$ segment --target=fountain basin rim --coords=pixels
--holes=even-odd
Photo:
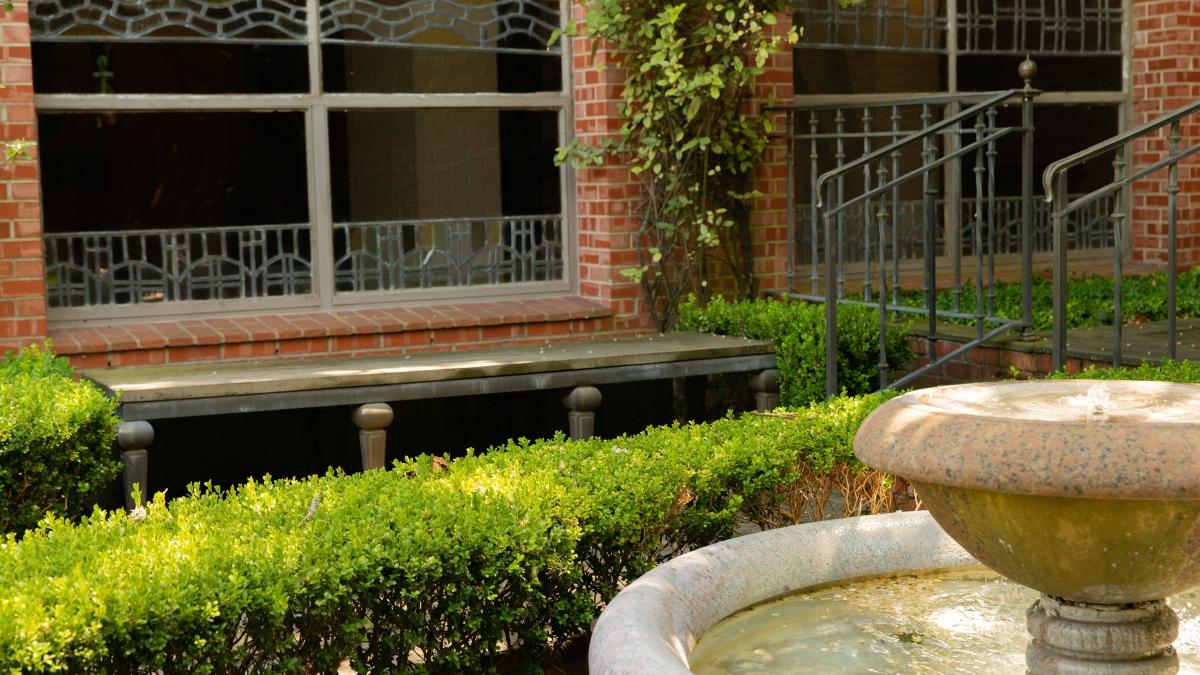
[[[855,455],[868,466],[914,481],[972,489],[1050,497],[1144,500],[1200,499],[1200,386],[1157,382],[1067,380],[954,385],[910,392],[884,403],[863,422],[854,439]],[[960,394],[994,393],[1000,402],[1010,393],[1025,395],[1040,389],[1054,395],[1073,392],[1081,395],[1096,384],[1110,388],[1119,395],[1142,392],[1179,397],[1197,407],[1197,420],[1154,420],[1116,413],[1111,418],[1083,416],[1077,419],[1040,420],[969,409],[970,403],[940,406],[929,403],[939,397],[949,400]]]
[[[689,674],[688,657],[701,635],[721,620],[741,610],[795,591],[863,577],[978,566],[978,562],[953,541],[925,511],[850,518],[787,527],[739,537],[693,551],[655,568],[629,585],[613,600],[595,624],[589,648],[589,672],[595,675],[646,673],[677,675]]]

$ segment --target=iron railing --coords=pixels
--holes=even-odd
[[[1177,351],[1177,273],[1179,163],[1200,151],[1200,144],[1181,149],[1183,123],[1195,124],[1200,102],[1194,102],[1158,119],[1097,144],[1050,164],[1042,176],[1047,201],[1051,206],[1054,240],[1052,264],[1053,286],[1052,368],[1059,369],[1066,365],[1068,324],[1067,308],[1068,260],[1067,224],[1070,217],[1101,200],[1110,200],[1113,206],[1109,214],[1119,242],[1124,235],[1126,197],[1132,185],[1162,171],[1166,171],[1166,274],[1167,357],[1175,360]],[[1084,195],[1072,198],[1069,193],[1068,177],[1071,169],[1095,160],[1111,160],[1113,175],[1112,181]],[[1123,246],[1116,246],[1113,255],[1113,364],[1122,364],[1123,331],[1122,302]],[[1140,152],[1131,152],[1134,143],[1145,144]]]
[[[838,113],[833,134],[824,135],[808,110],[808,134],[795,134],[800,110],[788,110],[789,166],[789,197],[795,198],[797,143],[807,138],[811,163],[812,217],[811,260],[822,259],[822,265],[811,265],[808,290],[803,293],[796,288],[795,255],[789,256],[789,297],[826,304],[826,388],[829,396],[838,393],[837,352],[837,306],[864,305],[879,309],[879,388],[902,386],[945,362],[1013,328],[1032,326],[1033,101],[1038,92],[1031,87],[1032,63],[1021,69],[1027,85],[1022,89],[966,95],[935,96],[872,104],[890,110],[888,128],[877,132],[871,124],[877,115],[865,109],[858,129],[846,129],[844,115]],[[998,246],[996,226],[1004,199],[996,193],[997,157],[1010,137],[1019,140],[1021,179],[1019,244],[1023,282],[1021,319],[1010,319],[996,315],[994,290]],[[889,322],[899,313],[927,317],[928,364],[890,382],[886,347]],[[919,306],[903,304],[900,290],[902,194],[920,192],[920,206],[910,210],[920,218],[923,303]],[[939,256],[953,268],[953,289],[959,298],[969,282],[976,297],[973,312],[959,306],[945,311],[937,309]],[[971,321],[975,328],[975,338],[944,355],[937,355],[938,317]],[[846,243],[852,239],[862,244],[862,293],[847,294]],[[835,167],[819,174],[819,142],[833,143]],[[1001,106],[1020,105],[1020,123],[1004,126],[997,122]],[[905,132],[900,106],[917,106],[919,127]],[[863,142],[863,155],[851,160],[846,159],[847,131]],[[789,240],[796,243],[795,203],[789,202]],[[970,280],[964,272],[964,256],[975,262]],[[881,137],[884,145],[872,147]]]

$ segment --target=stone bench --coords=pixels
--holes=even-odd
[[[392,422],[392,408],[385,402],[551,389],[571,389],[564,399],[571,438],[591,437],[596,411],[602,403],[601,386],[615,383],[684,378],[691,398],[703,387],[703,376],[720,373],[751,372],[757,408],[765,411],[778,405],[778,382],[773,345],[769,342],[695,333],[675,333],[657,337],[364,358],[250,362],[216,362],[87,370],[82,375],[120,398],[119,413],[123,421],[119,433],[127,502],[134,483],[147,495],[148,449],[153,440],[151,421],[159,419],[353,405],[364,469],[383,467],[387,426]]]

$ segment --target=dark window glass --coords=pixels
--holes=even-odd
[[[1122,91],[1121,58],[1117,56],[1052,56],[1036,55],[1032,57],[1039,69],[1032,86],[1043,91]],[[959,55],[958,66],[959,89],[965,91],[990,91],[1022,87],[1023,83],[1017,74],[1017,69],[1024,56],[1006,55],[964,55]]]
[[[408,110],[330,112],[332,190],[335,222],[422,218],[442,218],[538,214],[556,214],[561,210],[559,171],[552,162],[557,143],[557,114],[551,111],[475,109],[466,110],[425,109]]]
[[[45,229],[52,232],[307,223],[308,218],[304,117],[301,113],[127,113],[39,114],[39,144]]]
[[[336,93],[459,93],[480,92],[521,93],[562,90],[561,61],[556,53],[512,53],[470,49],[450,50],[395,46],[327,44],[322,46],[324,91]]]
[[[34,84],[38,93],[138,93],[173,94],[294,93],[309,90],[306,47],[275,44],[167,42],[35,42],[33,46]]]
[[[334,231],[335,287],[341,292],[486,285],[563,279],[563,243],[559,174],[551,159],[557,142],[557,114],[547,111],[469,109],[465,110],[343,111],[330,114]]]
[[[793,51],[795,95],[933,92],[946,91],[946,56],[939,54],[851,50],[847,49],[834,50],[805,48],[798,48]]]

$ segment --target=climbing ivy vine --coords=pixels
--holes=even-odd
[[[597,61],[596,68],[621,68],[626,81],[619,107],[621,123],[618,135],[593,144],[575,140],[558,151],[557,160],[579,166],[599,166],[612,159],[630,167],[641,183],[641,200],[637,208],[639,264],[621,272],[642,285],[653,317],[662,331],[674,326],[680,304],[693,292],[704,301],[717,274],[729,275],[739,295],[749,297],[756,293],[749,239],[752,170],[768,144],[773,122],[762,106],[752,105],[755,83],[771,55],[798,39],[797,30],[776,31],[777,17],[791,6],[787,0],[588,0],[583,26],[569,25],[561,32],[571,35],[584,30],[597,44],[605,42],[609,61]]]

